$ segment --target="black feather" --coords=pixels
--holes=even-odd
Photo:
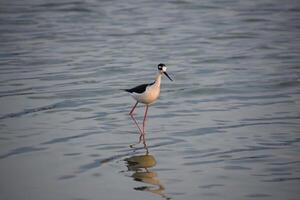
[[[140,94],[144,92],[146,90],[147,86],[150,86],[154,84],[155,82],[148,84],[143,84],[130,89],[126,89],[124,90],[130,93],[134,93],[132,92],[137,93],[138,93]]]

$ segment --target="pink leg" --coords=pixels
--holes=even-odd
[[[143,133],[136,120],[133,115],[130,115],[138,129],[139,129],[141,136]],[[141,141],[141,138],[140,139]]]
[[[129,115],[133,115],[132,114],[136,107],[138,103],[138,100],[130,112]]]
[[[145,134],[145,123],[148,109],[148,105],[146,105],[146,108],[143,122],[143,134]]]
[[[144,135],[139,125],[138,124],[138,123],[133,115],[130,115],[132,119],[137,127],[140,133],[140,135],[138,143],[139,145],[141,142],[143,138],[144,141]],[[136,144],[132,144],[132,145],[129,146],[132,147]]]

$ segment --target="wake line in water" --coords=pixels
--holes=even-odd
[[[12,156],[26,153],[30,153],[32,152],[45,150],[48,148],[46,147],[36,147],[30,146],[27,146],[23,147],[17,148],[13,150],[8,153],[1,155],[0,154],[0,159],[4,159],[9,157]]]
[[[24,115],[38,112],[48,110],[54,109],[57,105],[55,104],[53,105],[46,106],[30,109],[26,109],[20,112],[12,113],[7,114],[0,117],[0,120],[4,119],[11,118],[19,117]]]
[[[7,118],[11,118],[20,117],[24,115],[35,113],[48,110],[52,110],[56,108],[73,107],[78,105],[81,103],[76,103],[73,101],[68,100],[61,102],[50,105],[34,108],[30,109],[26,109],[22,111],[13,113],[5,114],[7,115],[0,116],[0,120],[7,119]]]

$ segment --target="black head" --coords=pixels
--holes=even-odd
[[[162,63],[158,64],[158,70],[163,70],[163,67],[166,67],[166,65]]]
[[[161,71],[159,72],[164,74],[172,81],[173,81],[167,73],[166,71],[167,69],[166,65],[162,63],[161,63],[159,64],[158,65],[158,70]]]

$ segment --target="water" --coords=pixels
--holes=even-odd
[[[0,199],[28,200],[41,199],[45,200],[142,199],[229,199],[233,200],[248,199],[299,199],[300,169],[300,56],[300,1],[289,0],[284,2],[275,0],[253,1],[202,1],[190,0],[150,1],[74,1],[70,0],[56,1],[13,1],[3,0],[0,5],[0,133]],[[126,93],[119,90],[147,82],[152,82],[156,72],[156,64],[166,62],[170,76],[176,81],[171,82],[164,76],[160,99],[149,109],[146,133],[148,156],[142,143],[130,149],[130,144],[136,143],[139,138],[138,130],[128,114],[134,102]],[[138,122],[142,122],[144,107],[139,106],[136,115]]]

